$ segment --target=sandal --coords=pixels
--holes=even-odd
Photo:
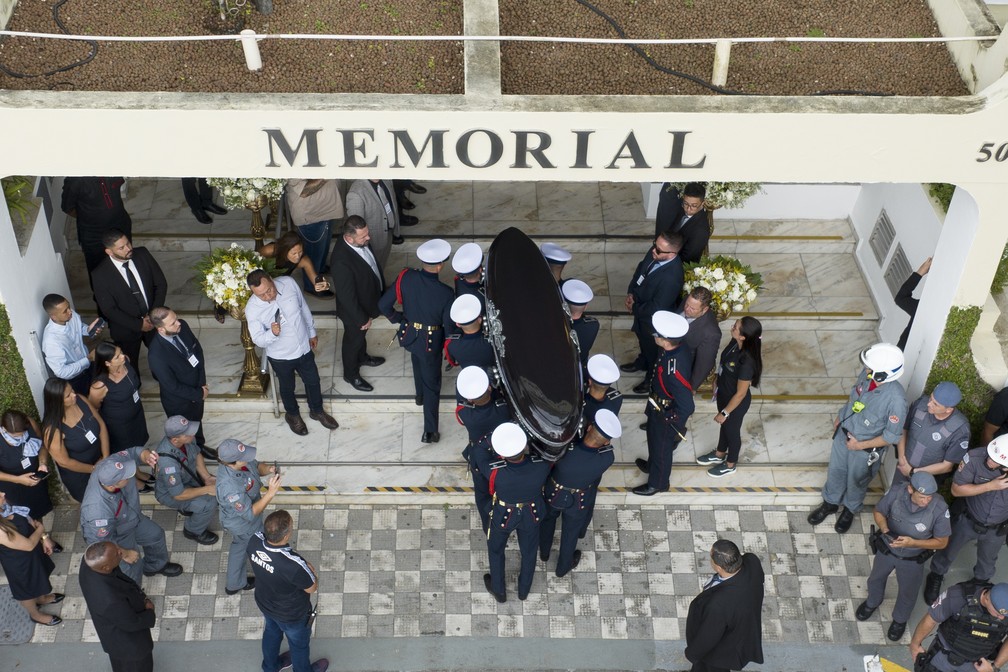
[[[55,626],[61,624],[64,620],[58,616],[53,615],[48,622],[44,622],[32,619],[32,621],[40,625],[49,626]]]

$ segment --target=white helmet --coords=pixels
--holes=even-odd
[[[878,383],[896,380],[904,373],[904,356],[902,351],[896,346],[889,343],[878,343],[862,351],[860,357],[864,366],[872,372],[871,379]]]
[[[1001,466],[1008,467],[1008,435],[1002,435],[992,440],[987,448],[988,457],[993,461]]]

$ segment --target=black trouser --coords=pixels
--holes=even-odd
[[[75,392],[79,395],[87,397],[90,389],[91,379],[91,369],[88,367],[71,379],[67,381]]]
[[[439,424],[438,416],[441,382],[441,367],[442,355],[440,349],[420,354],[411,353],[414,383],[416,395],[422,398],[424,421],[424,433],[438,432]]]
[[[726,462],[733,465],[737,463],[741,447],[741,427],[745,416],[751,405],[751,394],[747,393],[745,397],[736,409],[730,412],[729,417],[720,425],[719,438],[716,450],[718,453],[727,452]],[[723,394],[719,391],[717,397],[717,408],[719,412],[725,408],[733,395]]]
[[[644,369],[646,379],[650,379],[653,374],[654,367],[660,353],[660,349],[655,340],[650,330],[650,317],[643,319],[638,318],[636,328],[633,330],[638,340],[640,351],[635,363],[640,367]]]
[[[142,332],[137,336],[126,339],[113,339],[115,343],[122,349],[123,353],[129,360],[137,372],[138,378],[140,375],[139,356],[142,343],[149,345],[152,339],[157,335],[157,331],[153,329],[147,332]]]
[[[192,401],[175,397],[169,397],[163,394],[160,396],[162,406],[167,417],[178,415],[182,416],[191,421],[196,421],[200,422],[200,426],[195,436],[196,442],[200,447],[206,446],[202,420],[203,419],[205,402],[202,398],[196,401]]]
[[[347,380],[352,380],[359,377],[361,364],[367,356],[366,350],[367,346],[366,338],[367,330],[360,330],[361,325],[354,325],[341,320],[344,330],[341,343],[341,353],[343,364],[343,377]]]
[[[181,178],[183,193],[187,204],[195,215],[213,203],[212,189],[209,185],[205,178]]]
[[[311,351],[296,359],[282,360],[268,358],[276,377],[282,402],[286,413],[293,416],[299,415],[299,409],[295,394],[295,371],[300,376],[304,384],[310,412],[319,412],[323,410],[323,401],[321,393],[320,378],[313,352]]]
[[[730,672],[729,668],[716,667],[700,661],[692,664],[691,672]]]
[[[648,486],[662,490],[668,489],[674,451],[682,439],[668,411],[659,411],[649,404],[646,411],[647,421],[646,428],[649,467],[648,480]]]
[[[110,660],[112,672],[153,672],[154,668],[152,651],[143,658],[139,659],[123,659],[110,656]]]

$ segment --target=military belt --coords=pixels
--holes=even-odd
[[[531,502],[509,503],[503,500],[499,499],[495,493],[493,497],[493,502],[495,505],[498,504],[505,507],[510,507],[520,509],[526,506],[533,508],[535,508],[535,502]]]
[[[583,492],[589,488],[573,488],[562,485],[555,480],[555,479],[551,477],[550,480],[557,488],[568,491],[575,494],[579,494]]]
[[[443,327],[440,325],[432,325],[434,326],[425,325],[421,323],[414,322],[410,324],[415,330],[420,331],[425,331],[428,333],[432,333],[441,329]]]
[[[654,394],[650,394],[648,398],[650,403],[656,407],[662,410],[668,409],[672,404],[671,400],[666,399],[658,396]]]

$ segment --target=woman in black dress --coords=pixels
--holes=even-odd
[[[88,398],[92,406],[99,411],[108,431],[110,453],[147,444],[149,434],[140,395],[140,377],[119,346],[104,341],[95,348],[93,379]]]
[[[62,622],[61,617],[40,612],[39,606],[61,602],[65,596],[60,593],[53,593],[49,577],[55,568],[50,556],[53,551],[53,543],[41,522],[32,518],[25,507],[15,506],[7,502],[6,495],[0,490],[0,563],[7,578],[12,595],[28,612],[33,621],[42,625],[55,626]]]
[[[697,464],[709,465],[708,474],[713,477],[722,477],[735,472],[741,446],[741,428],[744,417],[751,404],[751,387],[759,385],[762,369],[761,346],[762,325],[757,319],[746,316],[734,322],[731,331],[732,338],[721,354],[717,375],[715,397],[718,411],[713,420],[720,425],[719,439],[716,450],[697,458]]]
[[[44,474],[48,474],[48,452],[42,444],[40,431],[37,424],[23,413],[15,410],[6,410],[0,417],[0,488],[9,495],[12,500],[29,509],[33,518],[40,520],[53,509]]]
[[[88,481],[96,463],[110,454],[108,434],[104,422],[86,399],[77,395],[67,381],[53,377],[46,381],[43,394],[44,408],[42,425],[43,431],[43,443],[56,463],[62,480],[72,497],[79,502],[82,500]]]

